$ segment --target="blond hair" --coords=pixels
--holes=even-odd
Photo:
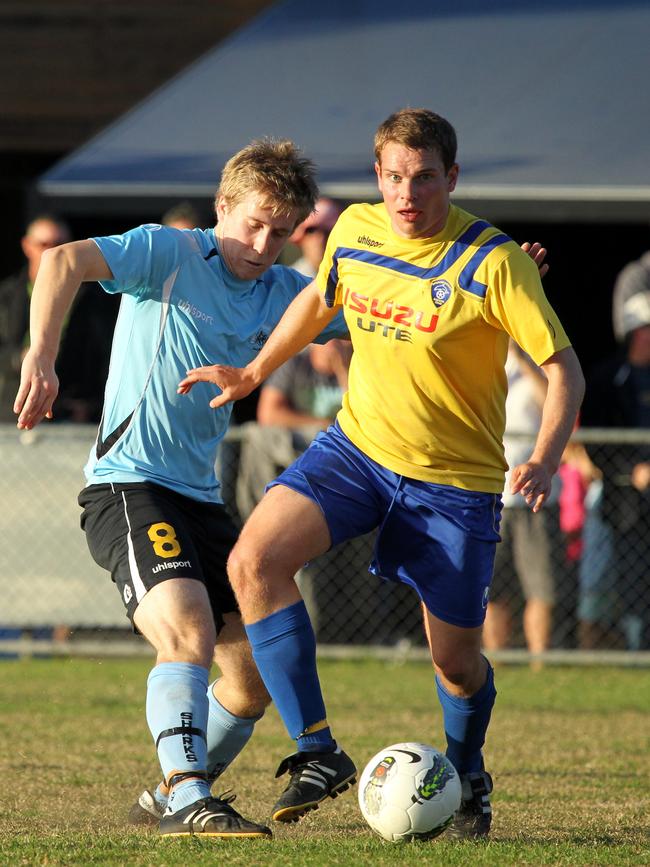
[[[374,151],[377,162],[381,164],[381,154],[384,147],[388,142],[395,142],[413,150],[424,150],[438,152],[447,173],[456,162],[457,140],[454,128],[446,119],[427,109],[406,108],[392,114],[378,127],[374,141]]]
[[[271,209],[274,215],[287,215],[296,211],[298,223],[302,222],[313,210],[318,196],[318,189],[315,179],[315,167],[312,161],[303,156],[299,148],[291,140],[275,140],[270,137],[253,141],[228,160],[222,172],[220,185],[217,191],[216,200],[222,199],[230,206],[236,205],[252,193],[257,193],[263,206]]]

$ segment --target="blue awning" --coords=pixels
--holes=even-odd
[[[447,117],[458,130],[461,171],[456,200],[502,217],[534,218],[573,217],[600,219],[650,217],[650,97],[650,5],[644,0],[541,0],[533,5],[525,0],[413,0],[399,5],[392,0],[288,0],[275,6],[214,49],[41,177],[37,188],[45,197],[104,198],[212,196],[226,158],[254,138],[266,135],[294,139],[317,164],[322,191],[346,199],[376,199],[371,138],[377,125],[393,110],[408,105],[429,107]]]

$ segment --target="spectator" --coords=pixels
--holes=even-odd
[[[556,609],[565,612],[557,626],[562,629],[562,634],[556,636],[561,641],[568,641],[569,646],[581,645],[581,635],[577,621],[580,616],[576,609],[579,603],[578,590],[583,562],[584,540],[591,499],[592,486],[598,484],[602,476],[600,470],[593,464],[583,444],[573,439],[566,446],[558,472],[561,482],[559,501],[560,528],[563,540],[562,549],[562,562],[558,564],[558,573],[561,577],[556,598]],[[589,534],[594,532],[591,526]]]
[[[601,582],[595,586],[593,580],[581,592],[610,599],[613,581],[619,609],[589,612],[581,599],[582,632],[588,634],[590,625],[595,630],[618,620],[628,649],[648,648],[650,618],[650,446],[645,443],[604,443],[598,450],[598,463],[603,473],[600,517],[605,531],[600,537],[611,540],[612,556],[605,568],[600,568]],[[623,349],[597,367],[588,378],[582,417],[584,427],[650,429],[650,291],[633,294],[622,305]],[[601,621],[590,619],[597,614]],[[593,578],[583,573],[583,579]]]
[[[584,545],[583,534],[587,511],[587,496],[592,483],[602,478],[602,473],[592,462],[587,451],[582,443],[572,440],[566,446],[558,473],[561,480],[561,487],[559,499],[560,519],[560,528],[564,535],[566,546],[566,560],[572,564],[578,564],[582,557]]]
[[[58,399],[55,408],[55,418],[60,421],[85,422],[96,423],[100,419],[104,383],[107,375],[112,331],[118,304],[115,298],[107,298],[96,283],[84,283],[64,324],[57,370],[60,382]],[[69,241],[71,236],[69,228],[65,222],[54,216],[43,214],[31,221],[21,242],[26,264],[19,272],[3,281],[0,286],[0,420],[14,423],[13,402],[19,384],[21,363],[28,340],[30,300],[33,286],[44,251]]]
[[[236,497],[238,514],[243,519],[247,518],[264,493],[265,486],[303,452],[318,431],[324,429],[332,422],[341,406],[343,395],[347,387],[347,375],[351,354],[351,344],[343,340],[334,340],[322,346],[313,344],[281,366],[261,387],[257,411],[258,424],[248,425],[243,429]]]
[[[71,239],[67,225],[55,217],[43,214],[30,222],[20,243],[26,260],[25,265],[16,273],[8,277],[0,283],[0,421],[14,421],[13,400],[19,384],[21,364],[29,327],[29,304],[34,281],[39,267],[42,253],[46,249],[57,246]]]
[[[333,419],[340,408],[343,394],[347,389],[348,372],[351,355],[351,343],[341,340],[335,340],[323,345],[311,344],[306,350],[288,361],[268,379],[262,388],[258,405],[258,422],[262,425],[271,425],[295,428],[305,426],[326,427]]]
[[[290,241],[299,247],[302,255],[296,262],[292,263],[292,267],[309,277],[315,277],[324,254],[328,237],[342,211],[341,205],[329,198],[321,197],[317,202],[314,210],[305,221],[300,224],[291,236]]]
[[[616,280],[613,293],[613,326],[615,337],[619,343],[623,343],[626,336],[626,331],[624,319],[624,306],[627,300],[639,293],[650,293],[650,250],[638,259],[627,264],[621,271]]]
[[[587,650],[619,644],[615,627],[616,597],[613,564],[613,536],[611,528],[602,521],[602,472],[592,461],[586,448],[580,443],[572,441],[567,446],[560,470],[563,485],[560,504],[562,529],[568,536],[567,554],[570,564],[577,566],[578,588],[577,614],[578,626],[577,642],[580,649]],[[563,498],[570,499],[563,518]]]
[[[194,206],[188,201],[182,201],[168,209],[161,217],[161,223],[166,226],[181,229],[193,229],[200,226],[200,218],[198,213]]]
[[[527,648],[531,654],[537,656],[548,649],[551,637],[552,615],[555,598],[556,568],[554,553],[559,547],[559,523],[558,504],[559,478],[554,476],[551,494],[544,510],[536,513],[529,510],[522,495],[511,493],[511,468],[506,475],[500,533],[502,541],[496,548],[494,573],[484,628],[484,645],[487,650],[500,650],[510,645],[513,629],[513,608],[521,587],[524,596],[523,629]],[[505,456],[510,468],[522,463],[530,451],[540,424],[547,387],[547,381],[541,369],[511,340],[506,365],[508,392],[506,402],[506,429],[504,439]]]

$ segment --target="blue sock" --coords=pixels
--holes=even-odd
[[[277,708],[290,736],[297,740],[298,749],[302,751],[332,752],[336,747],[326,720],[326,714],[316,666],[316,644],[314,634],[304,601],[300,601],[247,626],[246,631],[252,648],[253,656],[265,685]]]
[[[473,695],[468,698],[462,698],[451,695],[436,676],[436,684],[438,695],[443,711],[444,726],[447,740],[447,756],[460,775],[482,770],[482,749],[496,695],[493,669],[488,662],[487,678],[482,687]]]
[[[207,692],[209,708],[207,727],[207,770],[211,778],[215,779],[228,767],[241,751],[251,737],[256,722],[261,718],[263,714],[253,717],[239,717],[228,711],[214,696],[212,683]]]
[[[205,774],[207,767],[206,735],[208,711],[208,701],[206,693],[208,684],[208,672],[205,668],[187,663],[160,663],[149,673],[146,706],[147,721],[155,743],[164,779],[168,781],[170,774],[190,772]],[[169,799],[167,809],[172,812],[211,794],[207,781],[191,780],[176,786]]]

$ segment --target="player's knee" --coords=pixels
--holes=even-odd
[[[158,662],[184,662],[209,668],[212,660],[216,638],[216,631],[213,624],[206,623],[201,626],[191,625],[180,626],[179,628],[162,631],[157,637],[156,646],[158,654]]]
[[[224,705],[240,716],[247,717],[260,717],[271,702],[271,698],[268,693],[254,663],[251,658],[251,665],[244,665],[237,670],[224,673],[215,685],[214,690],[215,697]]]
[[[256,550],[244,540],[240,540],[232,550],[228,559],[227,568],[229,579],[237,598],[241,600],[251,593],[257,593],[261,580],[261,560]]]
[[[458,652],[458,649],[440,653],[436,657],[436,669],[447,682],[458,688],[471,694],[480,676],[480,671],[483,667],[480,654]]]
[[[237,684],[238,688],[240,701],[245,710],[241,715],[249,717],[260,716],[264,713],[265,709],[270,705],[271,699],[261,679],[258,677],[245,678]]]

